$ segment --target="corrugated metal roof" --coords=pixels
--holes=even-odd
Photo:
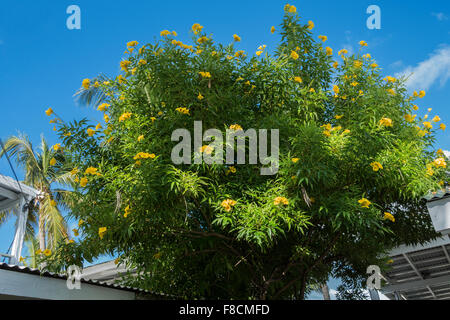
[[[437,300],[446,300],[450,299],[450,244],[444,244],[420,250],[407,252],[390,256],[393,262],[390,266],[390,270],[384,274],[389,283],[389,286],[400,288],[402,289],[394,291],[407,300],[426,300],[430,299]],[[392,300],[395,296],[394,292],[385,292],[386,296]]]
[[[67,275],[55,273],[47,271],[42,272],[41,270],[24,266],[12,265],[5,263],[0,263],[0,269],[11,271],[19,272],[28,274],[39,275],[45,277],[55,278],[65,280],[67,280]],[[81,282],[83,283],[116,289],[121,290],[132,291],[138,293],[145,293],[158,296],[169,298],[173,298],[172,296],[162,293],[158,293],[138,288],[134,288],[117,284],[113,284],[100,281],[96,280],[88,279],[81,278]]]

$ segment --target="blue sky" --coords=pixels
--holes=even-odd
[[[4,1],[0,15],[0,91],[1,95],[0,138],[5,139],[19,131],[27,134],[37,144],[42,133],[52,145],[58,141],[43,111],[51,106],[65,121],[83,117],[100,118],[96,112],[76,104],[72,96],[80,86],[82,79],[96,77],[100,72],[113,77],[119,73],[119,64],[128,41],[135,40],[142,44],[159,39],[159,32],[164,29],[176,30],[182,42],[190,42],[189,30],[192,24],[197,22],[203,25],[208,33],[212,33],[216,42],[232,42],[232,34],[237,34],[243,39],[239,44],[240,49],[253,53],[259,45],[266,44],[269,50],[274,49],[280,35],[272,35],[269,30],[272,25],[278,26],[282,20],[284,1],[238,1],[234,0],[220,1],[205,0],[189,1],[146,1],[142,0],[114,1],[87,0],[57,1],[51,0],[27,1]],[[347,0],[335,1],[324,0],[320,1],[289,1],[298,11],[304,21],[312,20],[315,24],[314,35],[328,35],[327,45],[333,47],[335,54],[339,49],[357,50],[359,40],[368,41],[367,51],[376,59],[386,75],[394,75],[405,72],[414,72],[408,83],[411,90],[427,90],[427,96],[418,102],[421,112],[430,107],[434,108],[431,115],[438,114],[445,123],[450,124],[450,110],[447,106],[450,84],[447,80],[450,75],[450,2],[443,0],[425,1],[361,1]],[[68,30],[66,26],[67,7],[74,4],[81,8],[81,30]],[[381,30],[369,30],[366,25],[368,5],[377,4],[381,10]],[[12,239],[12,221],[0,227],[0,252],[6,252]],[[450,149],[449,131],[438,133],[437,146],[443,149]],[[13,175],[4,159],[0,159],[0,174]],[[17,169],[20,178],[24,175]]]

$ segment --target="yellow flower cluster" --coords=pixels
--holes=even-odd
[[[204,26],[199,25],[201,24],[195,23],[194,25],[193,23],[192,30],[194,33],[194,34],[198,35],[197,34],[202,31],[203,27]]]
[[[226,175],[228,175],[230,173],[236,173],[237,170],[236,169],[234,166],[230,166],[228,170],[226,171]]]
[[[447,165],[444,158],[438,158],[433,161],[433,165],[437,167],[437,168],[442,167],[442,168],[446,168]]]
[[[232,130],[236,131],[243,130],[243,128],[238,124],[232,124],[234,125],[230,125],[229,129]]]
[[[180,113],[189,115],[189,109],[182,107],[178,107],[180,108],[176,108],[176,111],[180,112]]]
[[[284,6],[284,10],[287,12],[292,13],[296,13],[297,10],[295,6],[287,4]]]
[[[122,122],[131,118],[132,113],[128,112],[126,112],[122,114],[119,118],[119,122]]]
[[[233,37],[234,41],[239,42],[241,41],[241,38],[236,34],[234,34]]]
[[[157,156],[156,155],[152,153],[153,154],[151,154],[144,152],[140,152],[132,159],[137,160],[142,159],[146,159],[150,158],[153,159]]]
[[[197,40],[198,43],[201,44],[207,42],[209,39],[205,36],[203,36],[198,39]]]
[[[105,111],[109,106],[110,108],[110,104],[106,103],[103,103],[99,105],[97,109],[99,111]]]
[[[192,45],[187,45],[182,42],[183,41],[172,40],[172,44],[180,47],[184,49],[187,49],[191,51],[192,53],[194,50]]]
[[[378,171],[381,169],[383,169],[383,167],[380,162],[374,161],[376,162],[372,162],[370,165],[372,166],[373,171],[377,172]]]
[[[87,131],[88,136],[92,137],[95,133],[96,131],[90,128],[88,128]]]
[[[211,76],[210,72],[205,72],[199,71],[201,72],[197,72],[204,78],[211,78]]]
[[[389,76],[385,77],[383,80],[387,81],[386,82],[394,83],[398,80],[396,78]]]
[[[379,123],[381,126],[392,127],[393,125],[393,123],[391,119],[389,118],[382,118],[379,122]]]
[[[256,51],[256,55],[259,56],[262,54],[266,47],[266,45],[263,45],[258,47],[258,51]]]
[[[299,57],[298,53],[294,51],[291,51],[290,57],[295,60],[297,60]]]
[[[53,108],[48,108],[45,112],[47,116],[49,116],[53,114],[54,113],[52,109]]]
[[[204,145],[199,149],[200,153],[205,153],[209,155],[212,154],[213,150],[214,150],[213,147],[206,145]]]
[[[85,187],[87,185],[88,181],[86,177],[84,177],[80,179],[79,182],[81,187]]]
[[[343,49],[339,51],[338,54],[340,56],[342,56],[348,53],[348,50],[344,49]]]
[[[123,71],[128,72],[128,68],[131,64],[131,61],[127,60],[124,60],[120,62],[120,66]]]
[[[413,93],[413,97],[417,97],[421,98],[425,97],[426,93],[424,90],[421,90],[418,94],[417,91],[414,91]]]
[[[229,199],[224,200],[221,204],[221,205],[225,210],[226,211],[228,212],[232,210],[232,206],[233,207],[235,206],[237,202],[235,200]]]
[[[89,167],[85,170],[85,174],[88,175],[88,174],[93,175],[101,176],[101,174],[99,173],[97,168],[93,167]]]
[[[417,115],[406,114],[404,117],[407,122],[413,122],[415,120],[416,116]]]
[[[318,38],[324,42],[327,41],[327,36],[323,35],[319,35]]]
[[[282,204],[284,205],[288,205],[289,203],[288,199],[284,197],[276,197],[274,200],[274,205],[278,205]]]
[[[129,204],[125,209],[124,218],[128,218],[127,217],[131,212],[131,208],[130,210]]]
[[[90,84],[90,79],[84,79],[82,82],[82,87],[87,90],[88,88],[89,90]]]

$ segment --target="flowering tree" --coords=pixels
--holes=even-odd
[[[217,44],[197,23],[192,26],[192,45],[176,40],[177,32],[161,31],[161,41],[139,47],[135,40],[127,44],[126,58],[120,63],[122,71],[116,78],[85,79],[82,84],[82,95],[100,98],[96,108],[103,113],[104,123],[97,124],[84,119],[70,123],[57,122],[64,150],[73,162],[73,175],[78,184],[74,189],[72,215],[80,220],[78,232],[83,236],[74,243],[62,244],[48,262],[49,269],[81,263],[103,253],[117,254],[119,262],[138,269],[139,276],[127,280],[134,285],[190,298],[258,298],[265,299],[304,298],[308,291],[327,280],[330,275],[342,277],[346,286],[355,289],[362,288],[367,266],[373,264],[388,267],[383,253],[401,243],[419,243],[436,236],[421,201],[421,196],[443,185],[446,163],[443,155],[437,155],[432,145],[440,119],[413,115],[418,108],[414,103],[426,94],[422,91],[408,96],[402,80],[383,76],[374,59],[365,50],[368,43],[361,41],[359,51],[353,55],[342,49],[337,55],[326,44],[327,36],[313,34],[314,22],[303,24],[294,6],[286,5],[281,30],[281,42],[272,55],[263,44],[253,56],[237,49],[242,38],[235,34],[230,45]],[[176,143],[171,138],[175,129],[184,128],[193,133],[195,121],[202,121],[203,127],[238,131],[250,129],[279,129],[279,171],[273,175],[260,175],[261,164],[174,164],[170,157]],[[215,154],[217,147],[206,143],[188,156],[193,159],[200,154]]]

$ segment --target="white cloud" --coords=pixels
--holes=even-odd
[[[443,151],[444,155],[448,158],[450,158],[450,151],[444,150]]]
[[[432,53],[428,59],[421,62],[416,66],[409,66],[402,71],[396,74],[397,77],[404,76],[408,78],[406,82],[407,87],[411,90],[428,90],[436,81],[440,82],[441,87],[445,85],[450,76],[450,47],[446,45]]]
[[[389,67],[395,69],[399,69],[404,67],[403,61],[402,60],[398,60],[394,62],[389,65]]]
[[[448,18],[444,13],[440,12],[438,13],[433,13],[431,14],[437,18],[437,20],[441,21],[448,20]]]

